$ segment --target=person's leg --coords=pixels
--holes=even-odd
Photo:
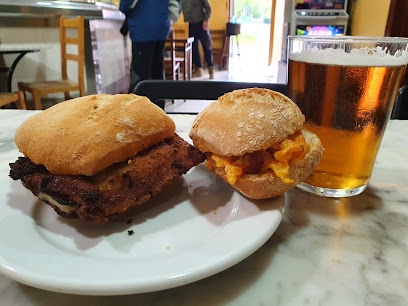
[[[143,80],[148,79],[151,71],[152,56],[153,46],[154,46],[152,42],[133,42],[132,45],[132,52],[131,75],[131,83],[129,89],[129,93],[133,92],[135,87],[139,82]]]
[[[165,78],[164,65],[165,45],[165,41],[155,41],[154,44],[154,50],[152,58],[152,70],[151,68],[152,75],[152,79],[164,80]]]
[[[202,23],[190,23],[189,26],[189,36],[194,38],[192,49],[193,57],[192,55],[193,61],[193,63],[196,68],[202,68],[202,62],[200,53],[199,48],[199,38],[200,28],[202,31]]]
[[[199,33],[199,38],[203,47],[205,62],[206,60],[207,67],[211,67],[214,65],[213,62],[212,42],[212,41],[209,29],[205,31],[201,28],[201,30]]]
[[[151,77],[152,79],[163,80],[165,79],[164,62],[165,48],[165,41],[155,41],[154,44],[154,49],[152,57],[151,70]],[[162,108],[164,111],[165,104],[165,100],[158,100],[160,101],[155,101],[155,104]]]
[[[205,60],[208,68],[210,79],[214,79],[214,66],[213,61],[212,44],[212,40],[210,34],[210,30],[203,30],[202,27],[202,22],[200,27],[198,33],[197,31],[197,35],[203,47],[204,55]]]

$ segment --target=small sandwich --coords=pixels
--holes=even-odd
[[[147,98],[131,94],[109,95],[104,94],[83,97],[60,103],[29,118],[16,130],[15,141],[18,148],[25,156],[10,164],[10,177],[15,180],[20,179],[25,187],[41,200],[52,206],[57,213],[66,218],[79,218],[86,221],[101,223],[145,202],[194,166],[204,161],[206,156],[175,134],[175,125],[171,118]]]
[[[190,133],[190,137],[193,141],[195,147],[206,154],[207,159],[206,164],[208,170],[212,171],[249,198],[262,199],[274,197],[282,194],[309,176],[318,164],[323,152],[322,144],[316,135],[303,128],[305,118],[296,104],[287,97],[279,93],[266,89],[252,88],[233,91],[222,96],[197,115]]]

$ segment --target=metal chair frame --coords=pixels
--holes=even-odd
[[[287,94],[287,84],[259,83],[235,82],[213,81],[192,81],[150,80],[145,80],[139,83],[138,83],[134,91],[135,94],[148,97],[152,102],[164,109],[164,100],[174,100],[178,99],[183,100],[216,100],[221,96],[226,93],[234,90],[255,87],[266,88],[286,94]],[[197,114],[197,112],[167,112],[170,114]]]

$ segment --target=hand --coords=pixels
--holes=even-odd
[[[209,22],[207,21],[203,21],[203,23],[202,27],[204,31],[207,31],[209,28]]]

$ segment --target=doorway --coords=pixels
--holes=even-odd
[[[232,81],[249,82],[261,82],[278,83],[278,78],[279,62],[281,58],[281,52],[283,33],[284,16],[285,0],[231,0],[230,11],[231,23],[241,23],[241,30],[239,35],[231,37],[230,46],[229,73],[229,79]]]

